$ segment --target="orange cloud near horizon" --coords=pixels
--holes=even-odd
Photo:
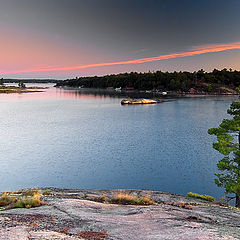
[[[82,69],[97,67],[111,66],[120,65],[135,64],[151,62],[159,61],[163,60],[179,58],[183,57],[199,55],[207,53],[213,53],[236,49],[240,49],[240,42],[234,42],[236,43],[223,44],[207,45],[194,48],[190,51],[183,52],[157,56],[158,57],[153,57],[145,58],[130,60],[114,62],[110,62],[91,64],[79,65],[75,66],[59,67],[34,68],[21,70],[1,71],[0,72],[2,75],[11,74],[25,73],[40,72],[64,71],[68,71]]]

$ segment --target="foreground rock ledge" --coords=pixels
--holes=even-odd
[[[240,239],[240,211],[237,209],[224,207],[203,201],[185,197],[179,195],[156,191],[134,190],[75,190],[50,188],[51,194],[42,198],[48,205],[30,209],[13,209],[4,211],[0,211],[0,240],[51,239],[83,239],[96,240],[100,239],[147,240],[159,240],[164,239],[175,240],[188,240],[205,239],[209,240]],[[100,197],[103,193],[109,197],[114,195],[119,192],[127,192],[131,194],[146,195],[150,195],[159,204],[148,206],[140,206],[108,204],[86,200],[86,196],[90,198]],[[182,202],[192,205],[194,209],[185,209],[177,205]],[[47,189],[40,189],[41,192]]]

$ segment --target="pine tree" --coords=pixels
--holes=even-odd
[[[19,88],[26,88],[25,83],[24,85],[23,81],[20,80],[18,83]]]
[[[218,128],[212,128],[208,130],[209,134],[217,136],[217,142],[213,142],[213,148],[225,156],[218,162],[217,166],[221,173],[214,174],[218,177],[215,179],[215,183],[220,187],[225,188],[226,194],[234,194],[236,201],[235,207],[240,207],[240,102],[233,102],[227,112],[229,114],[232,116],[232,119],[224,119]]]

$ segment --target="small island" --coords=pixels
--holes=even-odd
[[[0,85],[0,94],[4,94],[19,93],[30,93],[39,92],[43,92],[44,89],[46,89],[46,87],[26,87],[24,83],[22,86],[10,86]]]
[[[27,93],[42,92],[49,88],[48,87],[38,86],[26,86],[26,82],[28,85],[29,83],[34,84],[41,84],[52,83],[56,83],[60,80],[50,79],[7,79],[1,78],[0,81],[0,94],[4,94],[21,93]],[[10,84],[14,84],[15,85],[10,85]]]
[[[121,105],[128,105],[143,104],[153,104],[162,103],[163,101],[164,100],[160,100],[144,99],[124,99],[121,101]]]

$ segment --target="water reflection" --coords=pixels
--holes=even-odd
[[[174,96],[162,96],[156,93],[137,92],[133,91],[123,92],[111,90],[99,89],[90,89],[80,88],[82,89],[74,88],[55,88],[53,84],[25,84],[29,87],[42,87],[47,89],[35,89],[39,92],[20,93],[8,94],[0,94],[0,100],[10,100],[8,101],[16,100],[33,99],[31,100],[38,99],[96,99],[125,98],[148,98],[159,99],[163,98],[167,101],[180,98],[192,98],[212,100],[225,101],[226,99],[233,100],[238,99],[238,96],[213,96],[201,95],[203,96],[198,95]],[[12,83],[7,85],[13,85]]]

